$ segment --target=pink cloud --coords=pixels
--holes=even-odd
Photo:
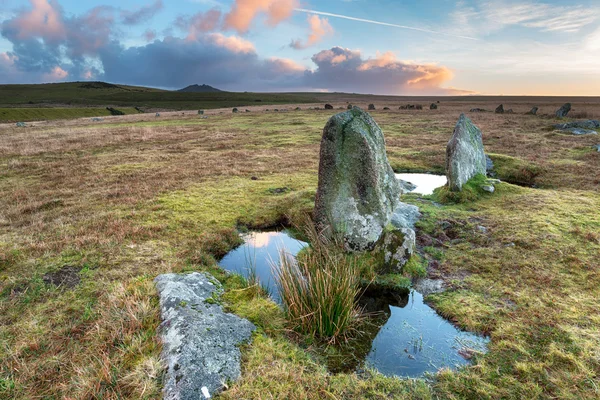
[[[312,46],[317,43],[321,41],[324,36],[333,34],[334,30],[333,29],[326,18],[321,19],[318,15],[308,15],[308,20],[310,32],[306,42],[303,43],[299,40],[295,40],[289,45],[296,49],[304,49]]]
[[[17,37],[22,40],[40,37],[52,42],[58,42],[64,39],[66,35],[66,30],[62,16],[62,12],[57,2],[53,0],[30,0],[32,9],[28,12],[25,12],[11,22],[12,28],[18,31]]]
[[[277,74],[283,74],[303,72],[307,69],[300,64],[290,59],[272,57],[267,60],[271,67],[271,71]]]
[[[400,60],[391,52],[379,53],[373,58],[363,59],[360,51],[337,47],[328,50],[324,50],[312,56],[312,61],[317,65],[317,69],[308,73],[308,78],[313,87],[325,87],[335,90],[369,93],[388,94],[422,95],[429,94],[457,94],[457,89],[442,88],[442,85],[452,79],[453,73],[446,67],[433,64],[418,64]]]
[[[224,27],[227,29],[233,29],[241,33],[247,32],[251,23],[257,15],[264,13],[267,17],[267,23],[273,27],[290,17],[294,9],[299,5],[298,0],[236,0],[230,11],[225,17]]]
[[[156,39],[157,35],[155,30],[149,29],[147,29],[142,35],[147,42],[150,42]]]
[[[58,66],[55,66],[50,73],[47,73],[43,75],[43,80],[52,82],[62,80],[68,77],[68,72]]]
[[[234,53],[255,53],[255,48],[252,42],[242,38],[235,36],[226,36],[220,33],[214,33],[207,35],[207,36],[210,41],[218,46],[222,47]]]
[[[182,29],[188,31],[187,40],[196,40],[205,33],[216,30],[218,27],[221,16],[221,11],[218,9],[212,9],[204,13],[200,12],[189,18],[179,17],[175,23]]]

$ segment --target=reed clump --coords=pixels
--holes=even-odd
[[[312,224],[307,224],[306,234],[311,245],[296,258],[292,256],[283,248],[280,252],[279,265],[273,265],[274,273],[278,283],[284,312],[293,329],[301,333],[334,342],[345,337],[354,330],[361,313],[356,302],[360,292],[360,272],[355,258],[345,253],[337,240],[329,239],[318,233]]]

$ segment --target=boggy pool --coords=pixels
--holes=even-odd
[[[424,302],[423,296],[414,290],[403,293],[385,293],[368,289],[363,294],[359,304],[368,312],[378,312],[385,322],[374,337],[370,350],[363,361],[365,366],[374,368],[386,376],[420,377],[427,373],[434,373],[442,368],[453,368],[469,363],[468,359],[475,353],[485,352],[488,339],[474,334],[462,331],[440,316]],[[272,232],[252,232],[243,236],[244,244],[233,250],[224,257],[219,264],[226,270],[248,276],[250,265],[254,265],[255,272],[262,285],[268,288],[274,301],[280,303],[279,291],[271,267],[273,262],[277,263],[280,249],[284,249],[295,256],[307,243],[296,240],[286,231],[274,231]]]
[[[424,195],[428,195],[432,194],[435,189],[445,185],[447,183],[447,179],[445,175],[441,175],[422,173],[399,173],[395,174],[397,179],[409,182],[417,187],[410,192],[413,193],[418,193]]]

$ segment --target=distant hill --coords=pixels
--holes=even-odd
[[[178,90],[178,92],[184,92],[203,93],[211,93],[222,92],[222,90],[220,90],[211,86],[205,84],[201,85],[193,84],[195,85],[190,85],[182,89]]]

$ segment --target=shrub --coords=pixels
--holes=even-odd
[[[344,337],[352,330],[360,314],[357,304],[357,298],[359,294],[360,273],[355,258],[345,254],[337,241],[331,241],[318,234],[312,224],[308,224],[306,235],[311,239],[311,247],[296,259],[284,250],[280,251],[280,266],[273,266],[274,274],[279,285],[281,298],[285,314],[293,329],[305,334],[335,342]]]
[[[118,116],[125,115],[125,113],[117,109],[110,107],[105,108],[114,116]]]

